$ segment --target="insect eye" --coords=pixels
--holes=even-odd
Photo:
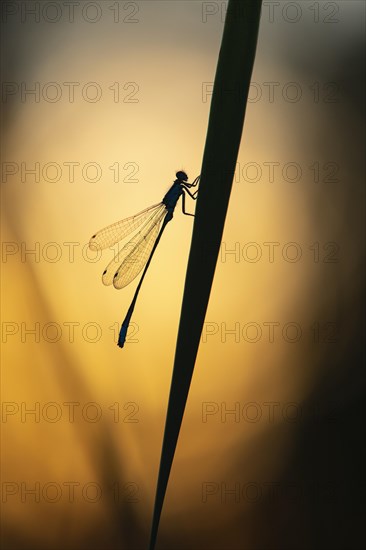
[[[104,276],[107,272],[107,271],[106,269],[103,273]]]

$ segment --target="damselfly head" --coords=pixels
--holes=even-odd
[[[177,179],[181,181],[187,181],[188,179],[188,175],[183,171],[178,171],[176,174]]]

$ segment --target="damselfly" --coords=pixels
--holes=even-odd
[[[182,212],[186,215],[195,216],[186,211],[185,206],[186,193],[193,199],[197,198],[198,189],[192,193],[188,189],[198,186],[200,175],[192,183],[188,183],[188,177],[186,173],[179,170],[176,174],[176,179],[164,197],[162,201],[144,210],[133,216],[115,223],[101,230],[91,237],[89,247],[94,250],[101,250],[112,246],[118,243],[142,225],[140,229],[123,247],[115,256],[104,271],[101,279],[105,285],[113,284],[116,289],[122,289],[135,279],[144,267],[141,278],[126,316],[122,324],[119,335],[118,346],[122,348],[125,342],[128,328],[139,292],[144,278],[152,258],[166,225],[173,217],[173,213],[180,196],[182,196]]]

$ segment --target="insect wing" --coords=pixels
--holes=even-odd
[[[112,246],[122,240],[136,229],[157,211],[161,209],[162,203],[158,203],[132,216],[110,225],[94,234],[89,241],[89,248],[93,250],[102,250]]]
[[[162,217],[155,225],[143,241],[137,246],[135,251],[126,258],[116,274],[113,282],[115,289],[121,289],[128,285],[141,271],[145,266],[148,260],[153,247],[156,241],[156,239],[159,233]]]
[[[158,233],[161,222],[165,215],[166,211],[165,205],[160,205],[159,209],[151,215],[137,234],[128,242],[123,247],[116,255],[115,257],[108,265],[102,276],[102,280],[105,285],[109,285],[114,284],[115,288],[122,288],[131,282],[138,274],[146,263]]]

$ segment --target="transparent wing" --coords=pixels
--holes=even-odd
[[[166,207],[162,203],[159,208],[145,223],[139,232],[128,242],[123,247],[116,255],[115,257],[108,265],[102,276],[102,280],[105,285],[113,285],[118,289],[125,287],[138,275],[146,263],[158,234],[161,223],[166,213]]]
[[[115,289],[121,289],[128,285],[142,270],[145,266],[160,230],[161,222],[165,215],[165,212],[162,217],[158,220],[140,244],[136,246],[135,250],[128,255],[123,262],[115,275],[113,282]]]
[[[110,225],[99,231],[90,238],[89,245],[90,249],[95,250],[102,250],[111,246],[112,246],[120,241],[130,234],[161,207],[162,203],[160,202],[132,216]]]

